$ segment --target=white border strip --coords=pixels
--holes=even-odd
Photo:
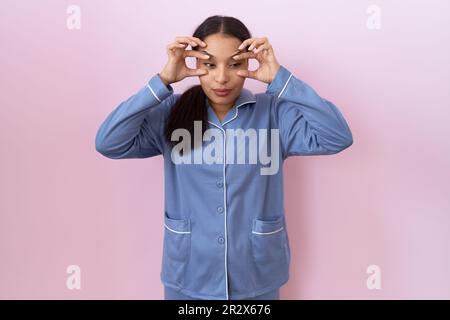
[[[268,235],[276,233],[281,231],[285,228],[283,227],[281,227],[281,228],[271,232],[262,233],[254,231],[252,231],[253,234],[264,235]]]
[[[223,132],[224,137],[223,160],[223,170],[224,192],[224,202],[225,212],[224,216],[225,226],[225,263],[226,293],[226,300],[230,299],[229,298],[228,289],[228,280],[227,259],[227,212],[226,191],[226,176],[225,172],[226,160],[226,131],[222,128],[218,126],[214,123],[208,120],[209,123],[218,128]]]
[[[188,234],[192,233],[190,231],[188,232],[177,231],[170,228],[164,223],[165,229],[166,227],[169,231],[179,234]]]
[[[147,82],[147,86],[150,90],[156,99],[160,102],[161,102],[161,101],[154,91],[153,90]]]
[[[210,124],[220,129],[223,133],[224,137],[223,142],[224,140],[223,146],[224,144],[223,151],[223,170],[224,192],[224,202],[225,212],[224,216],[225,228],[225,267],[226,289],[226,300],[229,300],[228,285],[228,280],[227,257],[227,248],[228,250],[227,243],[227,212],[226,189],[227,191],[226,182],[226,131],[223,126],[236,118],[238,114],[239,107],[248,103],[252,103],[257,102],[254,100],[244,102],[236,107],[236,112],[234,117],[225,122],[221,124],[221,127],[212,122],[208,120]]]
[[[239,108],[240,107],[244,105],[244,104],[251,103],[256,103],[256,101],[255,100],[252,100],[245,102],[241,104],[236,107],[236,112],[233,118],[230,119],[222,124],[222,126],[228,123],[233,120],[238,116]]]
[[[280,97],[284,91],[293,74],[291,73],[283,88],[278,96],[279,99]]]

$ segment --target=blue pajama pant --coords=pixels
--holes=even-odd
[[[193,298],[191,297],[180,293],[174,289],[165,286],[164,289],[164,299],[167,300],[202,300],[200,299]],[[273,290],[261,295],[254,297],[243,299],[241,300],[278,300],[280,299],[279,294],[279,290],[278,288],[274,290]]]

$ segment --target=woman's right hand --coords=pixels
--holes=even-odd
[[[162,81],[167,85],[180,81],[187,77],[204,75],[209,72],[205,69],[192,69],[187,67],[185,59],[187,57],[194,57],[202,59],[209,59],[209,56],[194,50],[184,50],[189,45],[193,47],[199,46],[206,47],[206,43],[199,39],[199,38],[187,36],[188,37],[176,37],[174,42],[170,44],[166,47],[168,56],[168,61],[163,69],[159,74]]]

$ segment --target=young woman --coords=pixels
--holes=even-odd
[[[164,243],[161,275],[166,299],[279,299],[279,289],[289,279],[290,251],[283,200],[283,180],[282,163],[287,157],[297,155],[323,155],[336,154],[353,144],[351,132],[341,113],[333,103],[321,97],[308,85],[278,63],[271,45],[266,37],[254,38],[242,22],[232,17],[212,16],[199,25],[192,36],[178,37],[167,47],[168,61],[162,71],[152,76],[146,85],[116,108],[101,125],[96,136],[96,150],[110,159],[144,158],[159,155],[164,156],[165,184]],[[193,76],[199,77],[200,85],[193,86],[182,94],[174,94],[171,84]],[[268,85],[265,93],[254,94],[243,86],[246,78],[256,79]],[[248,59],[256,59],[259,63],[258,70],[248,71]],[[196,69],[187,68],[185,57],[196,57]]]

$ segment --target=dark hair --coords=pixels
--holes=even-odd
[[[194,121],[202,121],[202,137],[208,126],[208,115],[205,101],[206,97],[201,85],[194,85],[184,92],[175,103],[170,112],[165,129],[165,135],[166,139],[171,146],[177,145],[177,141],[171,141],[171,136],[173,131],[179,128],[187,129],[190,133],[191,137],[191,148],[194,149]],[[235,18],[227,16],[214,15],[209,17],[197,27],[192,36],[203,40],[210,35],[220,33],[235,37],[243,41],[251,37],[251,34],[245,25],[239,20]],[[197,46],[192,49],[196,50]]]

